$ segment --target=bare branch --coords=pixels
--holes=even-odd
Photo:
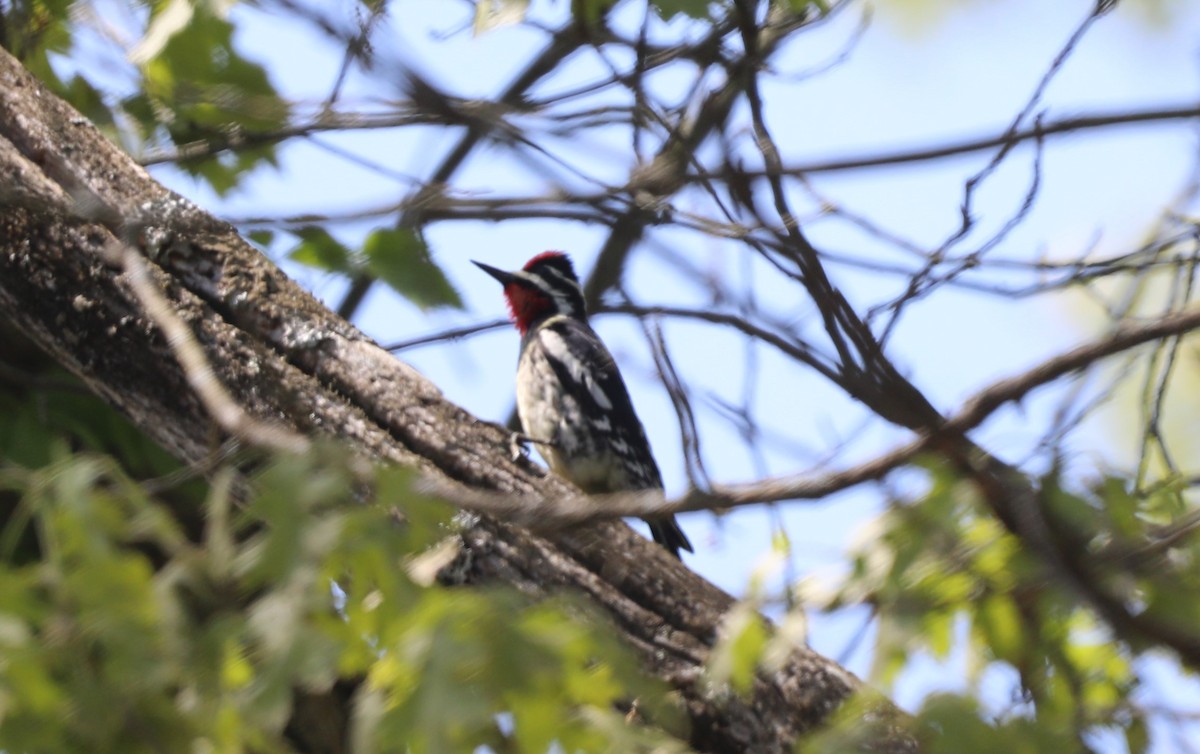
[[[736,172],[743,178],[759,179],[777,175],[798,176],[857,170],[932,161],[1002,147],[1083,131],[1104,129],[1126,125],[1150,125],[1175,121],[1200,119],[1200,108],[1193,104],[1140,110],[1100,113],[1038,123],[1026,128],[944,142],[929,146],[898,149],[873,155],[834,157],[819,161],[787,165],[777,172],[770,169],[740,169]],[[687,181],[710,180],[730,180],[731,171],[707,171],[687,176]]]
[[[672,501],[655,492],[586,497],[553,498],[506,497],[432,484],[427,488],[463,507],[500,516],[540,530],[591,521],[625,517],[648,517],[705,510],[715,510],[775,501],[820,499],[863,483],[878,480],[924,453],[938,450],[946,439],[959,437],[983,423],[1004,404],[1019,401],[1035,389],[1090,366],[1103,359],[1150,342],[1176,337],[1200,328],[1200,308],[1168,315],[1148,323],[1124,325],[1107,337],[1076,348],[1019,375],[1000,381],[975,395],[937,429],[866,463],[843,470],[816,476],[807,475],[769,479],[743,485],[714,485],[710,491],[693,490]]]

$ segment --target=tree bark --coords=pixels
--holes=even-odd
[[[523,495],[554,496],[573,494],[565,483],[509,456],[509,433],[447,402],[436,387],[316,301],[227,226],[158,184],[78,113],[48,91],[5,52],[0,51],[0,313],[183,462],[201,462],[212,450],[213,424],[172,350],[131,289],[126,274],[110,263],[112,248],[135,248],[146,257],[151,275],[179,317],[190,326],[217,378],[253,417],[290,426],[305,435],[331,435],[374,457],[412,466],[449,484]],[[468,551],[464,581],[497,580],[534,594],[569,588],[602,608],[651,672],[679,690],[692,720],[691,743],[697,750],[713,752],[783,752],[830,717],[862,684],[837,664],[801,646],[781,671],[761,674],[746,698],[706,690],[701,677],[721,622],[734,600],[622,524],[612,522],[538,535],[481,515],[461,535]],[[354,689],[351,678],[325,694],[299,693],[289,731],[305,751],[344,751]],[[900,752],[916,750],[897,713],[885,704],[873,714],[872,750]]]

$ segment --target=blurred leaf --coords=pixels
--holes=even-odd
[[[274,231],[268,230],[254,230],[246,234],[246,237],[255,244],[265,249],[270,247],[275,237]]]
[[[1109,475],[1093,488],[1093,493],[1097,495],[1104,505],[1108,518],[1116,534],[1123,537],[1134,537],[1143,533],[1145,528],[1139,516],[1142,506],[1142,500],[1129,492],[1128,481]]]
[[[1136,715],[1132,721],[1125,729],[1125,735],[1126,743],[1129,754],[1142,754],[1149,750],[1150,742],[1149,728],[1144,718],[1140,715]]]
[[[159,139],[165,131],[173,144],[208,143],[213,155],[179,160],[178,165],[190,174],[204,179],[221,195],[237,187],[249,171],[264,164],[275,165],[275,152],[270,140],[288,121],[289,107],[272,86],[263,67],[242,57],[232,44],[233,25],[216,14],[218,4],[199,4],[178,0],[171,0],[153,17],[138,58],[142,74],[142,88],[128,96],[121,105],[131,121],[139,127],[143,138]]]
[[[571,0],[572,15],[576,22],[586,27],[595,24],[612,7],[616,4],[616,0]]]
[[[444,274],[429,258],[428,250],[423,240],[413,231],[406,229],[375,229],[364,242],[364,251],[367,261],[367,268],[376,276],[423,310],[444,306],[459,308],[463,306],[461,298]]]
[[[786,0],[787,4],[794,12],[801,13],[815,8],[822,15],[829,13],[832,7],[831,0]]]
[[[1065,652],[1077,674],[1082,687],[1077,694],[1076,705],[1094,715],[1106,715],[1119,705],[1126,696],[1134,679],[1132,667],[1117,644],[1106,641],[1085,641],[1081,639],[1067,645]]]
[[[974,700],[957,695],[937,694],[926,700],[918,717],[921,727],[930,733],[923,737],[922,751],[933,752],[951,751],[990,752],[1013,751],[1006,748],[1002,738],[997,735],[996,730],[980,719],[978,708]]]
[[[66,100],[90,121],[98,127],[112,135],[111,129],[115,124],[113,111],[104,100],[102,94],[86,79],[79,74],[70,78],[60,92],[61,96]]]
[[[471,751],[474,747],[495,745],[499,734],[495,715],[503,712],[510,721],[511,741],[522,752],[544,752],[556,741],[573,751],[584,741],[608,750],[650,751],[652,747],[608,748],[612,742],[595,734],[605,711],[621,700],[636,699],[655,724],[673,728],[673,719],[662,702],[664,690],[642,679],[627,650],[613,642],[603,622],[577,603],[533,602],[508,590],[427,590],[394,616],[396,632],[384,631],[386,651],[368,675],[368,687],[383,694],[388,702],[366,740],[381,743],[403,740],[406,751]],[[651,738],[661,746],[664,736],[657,732]]]
[[[413,603],[423,591],[406,581],[399,565],[412,551],[446,534],[447,507],[411,493],[411,470],[377,470],[340,449],[319,445],[310,455],[266,461],[249,486],[260,493],[233,521],[225,493],[211,494],[206,547],[196,547],[170,525],[175,519],[104,456],[62,454],[47,467],[22,469],[0,463],[0,494],[19,494],[41,541],[42,561],[23,566],[0,559],[0,710],[0,748],[11,751],[155,752],[206,749],[225,751],[271,750],[289,715],[295,688],[327,688],[349,659],[357,672],[381,661],[380,644],[413,624]],[[501,692],[533,665],[509,646],[473,647],[491,641],[491,627],[514,617],[513,601],[478,596],[480,624],[463,645],[440,642],[447,623],[431,623],[433,648],[445,658],[467,658],[491,651],[508,666],[480,702],[480,719],[505,708]],[[453,741],[462,676],[428,679],[444,685],[437,714],[420,721],[440,740]],[[586,668],[616,667],[595,662],[611,648],[598,641],[581,645],[569,660]],[[609,704],[632,689],[624,682],[590,684],[587,691]],[[329,575],[336,574],[347,583],[347,611],[339,617],[334,611]],[[400,525],[390,510],[370,499],[384,493],[390,506],[402,506],[413,526]],[[458,595],[427,590],[429,605],[453,608]],[[548,663],[544,678],[563,678],[560,664]],[[560,718],[579,701],[567,697],[555,712]],[[385,600],[358,600],[380,591]]]
[[[131,475],[145,477],[161,476],[179,468],[178,462],[146,437],[121,414],[97,397],[87,393],[82,383],[63,370],[55,367],[30,375],[31,379],[41,379],[48,386],[44,389],[0,391],[0,414],[5,418],[0,424],[0,460],[34,468],[51,463],[63,445],[114,455]]]
[[[708,667],[709,677],[717,684],[728,684],[739,693],[745,694],[751,689],[768,637],[765,621],[751,602],[742,601],[736,604],[725,616],[719,633],[720,637],[712,652]]]
[[[710,9],[714,3],[710,0],[652,0],[651,5],[661,18],[669,20],[680,14],[695,19],[705,20],[710,18]]]
[[[72,0],[40,0],[36,2],[0,4],[0,44],[28,69],[56,90],[57,78],[50,66],[48,53],[67,53],[73,45],[72,29],[69,22]]]
[[[316,226],[306,226],[292,232],[301,240],[288,254],[288,258],[311,267],[337,273],[350,274],[356,270],[349,249],[339,242],[323,228]]]
[[[974,615],[973,629],[981,642],[988,650],[993,657],[1018,665],[1023,661],[1026,651],[1024,632],[1019,613],[1011,598],[1006,595],[992,594],[981,601]]]
[[[798,649],[808,646],[808,620],[803,604],[799,604],[791,610],[777,623],[764,648],[762,658],[763,669],[769,673],[776,672],[784,667]]]
[[[817,729],[809,732],[799,738],[794,749],[797,754],[845,754],[849,752],[862,752],[874,750],[882,738],[895,736],[897,729],[912,729],[913,720],[899,717],[890,702],[868,689],[862,689],[841,704],[828,720]]]
[[[919,642],[913,640],[917,637],[908,627],[906,623],[899,620],[894,616],[886,612],[881,614],[878,620],[876,632],[875,650],[870,671],[868,676],[872,684],[883,690],[889,689],[908,660],[910,647],[914,649],[919,648]]]
[[[475,14],[473,24],[473,34],[478,36],[488,31],[505,26],[519,23],[524,20],[529,6],[529,0],[479,0],[475,6]]]
[[[192,19],[194,6],[190,0],[169,0],[164,5],[160,3],[152,14],[150,22],[144,35],[129,53],[129,59],[136,64],[146,63],[160,53],[171,38],[183,30]]]

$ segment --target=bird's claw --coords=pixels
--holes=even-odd
[[[530,463],[528,443],[531,439],[520,433],[513,432],[510,437],[510,454],[511,460],[515,463]]]

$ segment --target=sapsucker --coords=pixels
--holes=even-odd
[[[521,270],[507,272],[479,262],[474,263],[501,283],[516,327],[522,336],[516,383],[517,407],[524,434],[535,444],[553,471],[591,495],[663,488],[662,481],[642,425],[634,411],[628,391],[611,354],[588,323],[582,289],[567,255],[552,250],[533,257]],[[681,549],[693,552],[692,546],[672,515],[647,519],[654,539],[677,558]]]

